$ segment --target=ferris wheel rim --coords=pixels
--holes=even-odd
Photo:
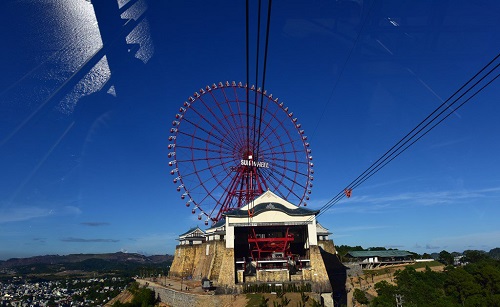
[[[169,148],[174,150],[168,154],[175,159],[168,163],[173,167],[171,174],[176,175],[174,183],[180,182],[177,191],[182,192],[181,199],[188,198],[186,206],[193,204],[192,214],[199,212],[198,220],[204,216],[206,225],[208,220],[215,222],[220,219],[220,211],[215,219],[214,214],[223,196],[213,196],[221,191],[228,192],[228,179],[234,166],[245,160],[240,157],[251,152],[249,147],[247,153],[241,151],[250,143],[258,148],[264,144],[262,152],[256,153],[272,160],[273,171],[262,168],[255,173],[266,179],[267,189],[274,189],[277,195],[286,199],[291,195],[298,201],[298,206],[305,205],[311,191],[314,172],[311,153],[307,139],[297,120],[284,104],[267,92],[253,86],[249,87],[233,81],[205,87],[196,92],[185,101],[172,124]],[[245,131],[244,111],[240,109],[242,103],[253,103],[245,97],[239,97],[237,90],[245,90],[262,99],[266,99],[266,107],[272,105],[273,111],[263,110],[265,115],[271,119],[258,118],[264,125],[262,133],[267,137],[255,144],[256,132],[252,133],[252,140],[248,139],[248,129],[245,136]],[[205,96],[215,102],[214,108],[209,108],[204,100]],[[192,113],[201,121],[196,124],[185,115]],[[218,101],[213,94],[220,90],[224,101]],[[204,208],[209,200],[215,202],[212,210]],[[187,138],[191,144],[178,144],[179,138]],[[185,122],[188,127],[187,131],[179,130]],[[205,172],[210,172],[211,179],[203,178]],[[283,158],[278,158],[278,149],[282,149]],[[230,139],[237,147],[225,144]],[[233,90],[232,96],[225,92],[225,89]],[[195,108],[197,101],[201,106],[199,111]],[[218,123],[207,120],[208,115]],[[179,159],[181,152],[187,156]],[[202,114],[202,108],[206,109],[207,114]],[[230,128],[224,130],[224,123]],[[296,132],[300,137],[290,135]],[[275,144],[270,144],[271,137]],[[300,141],[300,148],[295,144]],[[251,119],[256,120],[256,115]],[[258,103],[254,102],[254,108]],[[224,107],[228,108],[225,112]]]

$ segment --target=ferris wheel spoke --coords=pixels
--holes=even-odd
[[[180,131],[177,133],[193,139],[198,140],[201,142],[229,150],[235,150],[232,148],[227,146],[224,142],[218,143],[216,143],[207,139],[208,138],[204,138],[197,136],[196,135],[187,133],[187,132]],[[209,135],[211,133],[200,128],[203,131]]]
[[[213,193],[218,186],[214,186],[211,190],[206,188],[206,187],[202,182],[201,186],[205,189],[207,193],[205,197],[203,197],[200,201],[200,205],[199,205],[200,207],[202,203],[206,201],[205,200],[209,198],[209,197],[215,201],[215,207],[217,207],[219,203],[218,203],[216,198],[212,195],[214,195]],[[229,178],[230,174],[227,174],[222,181],[223,181],[228,178]]]
[[[216,176],[225,171],[227,172],[227,169],[231,168],[229,167],[224,167],[230,162],[219,162],[221,163],[213,164],[207,164],[206,167],[198,169],[196,173],[194,171],[188,175],[196,175],[197,172],[199,173],[204,172],[211,172],[214,177],[208,177],[207,182],[210,180],[214,180],[220,183]],[[217,173],[215,173],[211,171],[215,169],[221,169],[216,172]],[[227,173],[230,174],[230,172]]]
[[[208,180],[204,182],[202,181],[200,182],[199,187],[203,188],[203,191],[204,189],[206,193],[204,197],[201,198],[201,200],[196,202],[200,208],[202,210],[203,210],[201,207],[203,203],[204,203],[206,199],[211,198],[214,200],[216,200],[210,192],[212,191],[213,192],[218,187],[215,184],[213,188],[207,188],[208,182],[212,179],[208,179]]]
[[[216,181],[219,186],[223,187],[222,182],[223,184],[224,179],[231,175],[231,167],[227,167],[226,165],[230,162],[233,162],[231,161],[224,161],[219,164],[210,164],[209,162],[209,166],[208,169],[212,176],[212,179]],[[217,174],[213,171],[218,167],[222,167],[222,170],[226,171],[228,174],[223,180],[219,180],[218,173]]]
[[[226,195],[222,194],[221,195],[218,202],[216,202],[217,205],[212,209],[210,215],[212,216],[216,215],[215,216],[216,219],[220,218],[220,216],[227,208],[223,207],[225,206],[223,205],[228,203],[223,200],[225,197],[226,199],[231,196],[226,193]],[[238,185],[238,178],[233,178],[233,180],[231,180],[230,184],[227,188],[228,190],[232,190],[235,188],[234,187]],[[220,207],[219,212],[215,212],[219,206]]]
[[[233,153],[234,152],[226,151],[220,151],[213,149],[204,148],[198,147],[190,147],[186,146],[176,145],[177,148],[187,149],[191,149],[195,151],[206,152],[210,152],[215,153],[232,155]]]
[[[295,148],[295,144],[299,142],[302,143],[298,140],[292,140],[290,141],[268,147],[265,148],[266,151],[270,151],[272,152],[280,147],[287,146],[291,146]]]
[[[212,136],[221,142],[221,144],[225,144],[226,142],[226,140],[225,140],[218,135],[215,134],[209,131],[203,127],[199,126],[198,126],[193,122],[190,121],[186,119],[184,120],[186,121],[207,134],[208,135]],[[203,138],[198,137],[193,134],[188,134],[190,133],[186,132],[179,131],[180,133],[203,141]],[[217,143],[213,143],[211,144],[215,144]]]
[[[283,180],[279,180],[276,176],[275,174],[270,172],[269,175],[274,178],[280,182],[279,186],[281,189],[281,187],[289,192],[288,194],[290,194],[294,195],[297,199],[301,199],[301,197],[292,189],[287,185],[283,184]],[[286,176],[283,176],[282,179],[285,178],[289,180],[293,183],[294,183],[293,180],[292,180]],[[304,188],[304,187],[297,183],[294,184],[296,184]],[[287,198],[286,196],[285,198]]]
[[[278,162],[287,163],[285,162],[296,163],[298,165],[304,166],[305,165],[309,165],[309,162],[305,161],[295,162],[296,161],[291,162],[292,160],[284,158],[280,158],[276,157],[273,160],[273,161]],[[274,166],[279,166],[280,164],[275,163]]]
[[[286,117],[284,117],[280,120],[278,117],[278,111],[280,111],[280,109],[278,108],[276,108],[273,113],[267,112],[265,112],[270,114],[269,116],[274,120],[267,121],[266,124],[261,132],[261,134],[266,135],[266,131],[269,129],[274,130],[283,127]],[[271,128],[271,125],[274,121],[274,123],[278,122],[280,124],[278,125],[274,124],[274,129]]]
[[[241,115],[240,117],[240,121],[239,126],[236,120],[232,118],[232,121],[228,120],[228,116],[225,115],[224,112],[221,107],[222,102],[219,102],[217,98],[211,90],[210,94],[212,98],[216,103],[217,107],[219,111],[223,116],[223,117],[233,133],[235,133],[235,139],[236,137],[235,143],[241,143],[242,140],[244,140],[244,136],[239,133],[240,129],[238,128],[241,127],[245,127],[242,121],[241,120]],[[231,104],[227,102],[227,106],[229,110],[229,114],[233,115],[234,117],[234,113],[232,110]]]
[[[302,143],[301,140],[297,139],[292,138],[289,134],[286,136],[289,140],[287,142],[281,141],[282,142],[277,142],[276,145],[267,148],[267,149],[274,150],[278,148],[283,148],[286,146],[291,146],[295,147],[294,145],[297,143]],[[266,140],[270,138],[273,139],[279,139],[281,140],[284,136],[280,135],[277,131],[277,129],[274,129],[262,139]]]
[[[285,155],[292,154],[303,154],[303,151],[297,150],[299,149],[296,149],[292,150],[288,150],[282,151],[279,153]],[[266,154],[273,151],[269,149],[267,150],[265,150],[261,153]],[[299,161],[299,163],[305,163],[300,161]],[[307,165],[307,162],[306,163]]]
[[[276,121],[279,122],[280,125],[276,125],[276,128],[281,127],[282,127],[283,122],[284,121],[280,122],[277,116],[278,111],[280,111],[280,108],[275,108],[274,112],[273,113],[269,112],[267,112],[263,115],[271,114],[269,116],[274,120],[266,121],[266,124],[264,125],[264,129],[261,130],[261,134],[264,135],[266,135],[266,131],[270,128],[271,124]],[[267,101],[273,101],[268,99]],[[266,106],[268,105],[267,103]]]
[[[304,176],[307,180],[309,176],[307,173],[306,173],[296,169],[291,168],[287,168],[281,165],[274,164],[273,166],[277,168],[283,169],[284,170],[288,172],[292,172],[298,175]]]
[[[273,187],[275,193],[279,195],[279,196],[284,199],[288,198],[286,196],[282,191],[282,186],[280,185],[280,181],[275,175],[268,171],[263,171],[263,173],[268,175],[269,176],[264,176],[268,178],[267,183]],[[274,181],[272,180],[270,179],[274,179]]]
[[[234,118],[238,115],[234,114],[229,115],[231,116],[225,116],[227,121],[231,121],[228,119],[230,119],[234,122],[235,122],[234,128],[231,128],[231,134],[233,134],[234,141],[233,143],[237,148],[241,148],[243,145],[245,141],[245,137],[242,133],[245,127],[237,125],[236,126],[238,118]]]
[[[238,112],[237,112],[240,124],[240,127],[244,127],[244,129],[241,129],[240,136],[242,141],[242,145],[248,147],[246,131],[242,131],[247,129],[243,119],[244,118],[243,114],[244,114],[241,109],[241,103],[238,102],[240,101],[237,101],[236,105],[238,110]],[[232,115],[233,114],[235,113],[232,110],[232,106],[229,102],[228,105],[228,106]],[[238,96],[236,94],[236,89],[235,91],[235,95],[238,100],[238,98]]]
[[[275,168],[274,172],[281,176],[284,179],[286,179],[295,185],[297,185],[303,188],[306,188],[306,185],[300,183],[293,178],[287,175],[287,172],[283,172],[277,171]],[[284,181],[280,182],[283,183],[283,182]]]
[[[216,125],[208,120],[206,115],[194,108],[196,100],[195,99],[189,107],[189,109],[193,110],[198,116],[204,122],[222,135],[224,135],[224,133],[219,130]],[[205,101],[203,100],[203,96],[199,96],[198,99],[208,111],[208,113],[212,114],[215,119],[220,123],[219,119],[218,118],[212,111],[210,107],[206,105]],[[194,126],[199,127],[200,127],[201,123],[202,122],[196,123],[191,122]],[[184,114],[183,118],[183,120],[185,116]]]
[[[188,176],[193,175],[197,172],[201,172],[208,171],[211,169],[209,168],[223,167],[223,165],[230,163],[228,162],[222,162],[217,164],[211,165],[207,165],[207,167],[199,169],[196,170],[198,171],[192,171],[192,172],[185,175],[182,176],[184,177]],[[192,160],[185,160],[181,161],[178,162],[185,162],[194,161]],[[218,159],[213,159],[216,160]]]
[[[224,125],[222,121],[212,110],[213,109],[208,106],[207,106],[203,98],[202,97],[204,96],[199,97],[199,99],[203,104],[209,112],[217,121],[221,127],[224,127]],[[225,135],[227,135],[231,138],[231,141],[235,142],[239,141],[233,137],[236,137],[231,133],[229,133]],[[235,131],[233,126],[226,120],[227,123],[231,129],[230,128],[229,132]],[[215,125],[212,125],[216,130],[218,132],[222,135],[224,135]],[[218,107],[220,111],[220,106],[218,102],[216,100],[215,103]]]
[[[201,157],[199,158],[193,158],[189,159],[177,160],[177,163],[184,162],[193,162],[194,165],[194,162],[204,161],[215,160],[219,160],[219,158],[213,158]],[[230,158],[230,156],[226,157],[229,158]]]
[[[243,141],[244,141],[243,145],[245,148],[248,147],[247,139],[248,135],[247,135],[246,131],[248,128],[246,123],[247,122],[243,120],[244,117],[248,117],[250,115],[245,113],[247,112],[242,110],[241,109],[240,107],[242,103],[246,103],[246,101],[241,101],[239,98],[237,91],[237,87],[233,86],[232,88],[235,99],[234,100],[230,99],[224,88],[222,88],[222,92],[225,99],[228,103],[229,108],[230,107],[232,102],[236,104],[238,108],[238,114],[240,118],[240,126],[245,128],[241,130],[245,130],[243,134],[242,135],[240,134],[242,142]],[[230,109],[232,113],[232,108],[230,108]],[[244,88],[246,92],[246,90],[248,89]]]

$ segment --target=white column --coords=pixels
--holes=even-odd
[[[226,219],[226,240],[225,238],[226,244],[226,248],[234,248],[234,242],[235,238],[234,233],[234,226],[229,226],[229,221],[228,223],[229,218],[227,216]]]
[[[316,219],[314,218],[311,224],[308,224],[308,231],[309,245],[317,245],[317,238]]]

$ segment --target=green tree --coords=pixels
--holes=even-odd
[[[480,262],[467,265],[464,269],[470,274],[474,277],[475,281],[480,285],[485,296],[492,299],[495,295],[500,294],[500,266],[498,261],[494,261],[490,260],[484,260]]]
[[[477,295],[481,295],[482,290],[480,285],[476,281],[473,276],[463,269],[464,268],[458,267],[460,268],[452,268],[446,272],[446,280],[444,285],[445,293],[455,299],[460,305],[464,306],[469,298]],[[477,301],[477,297],[473,300]]]
[[[363,304],[365,305],[369,303],[369,301],[367,297],[366,296],[365,292],[357,288],[356,288],[353,293],[353,296],[355,300],[361,304]]]
[[[442,263],[446,265],[453,265],[454,259],[452,255],[448,252],[445,250],[444,250],[439,253],[439,258],[438,260]]]
[[[488,254],[486,252],[478,250],[467,250],[463,252],[464,257],[463,261],[469,263],[476,263],[481,261],[486,260],[490,258]]]
[[[155,291],[145,287],[139,287],[139,283],[132,283],[128,290],[133,294],[132,302],[128,303],[122,303],[118,301],[113,304],[113,307],[147,307],[155,305],[156,301]]]
[[[420,306],[424,306],[430,301],[434,302],[444,295],[443,291],[444,277],[441,273],[434,272],[427,267],[424,272],[417,272],[413,267],[408,267],[402,271],[397,271],[395,278],[396,280],[399,294],[403,294],[405,302],[411,305]]]
[[[371,306],[378,307],[393,307],[395,302],[394,297],[397,292],[397,287],[388,283],[386,280],[376,283],[374,287],[377,293],[377,297],[374,298],[371,302]]]
[[[499,260],[500,260],[500,248],[493,248],[495,249],[491,249],[488,253],[489,256],[494,259]]]
[[[338,245],[340,246],[336,246],[336,250],[341,261],[345,261],[347,260],[345,256],[349,251],[362,251],[364,250],[363,247],[359,246],[354,246],[342,245]]]

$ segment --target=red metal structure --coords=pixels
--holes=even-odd
[[[255,228],[252,228],[252,232],[248,235],[248,241],[253,259],[271,258],[276,257],[277,254],[280,254],[279,258],[284,258],[288,256],[292,256],[290,249],[290,243],[293,242],[294,238],[293,234],[289,232],[288,226],[285,233],[283,237],[272,237],[260,236],[255,232]]]
[[[206,86],[193,94],[183,105],[172,124],[168,156],[172,159],[169,164],[172,168],[173,182],[178,184],[177,191],[182,192],[181,197],[192,210],[193,215],[198,213],[198,219],[204,219],[206,225],[219,221],[224,213],[247,204],[268,189],[283,198],[297,205],[305,205],[311,192],[313,168],[311,150],[300,124],[286,106],[271,94],[233,81]]]

